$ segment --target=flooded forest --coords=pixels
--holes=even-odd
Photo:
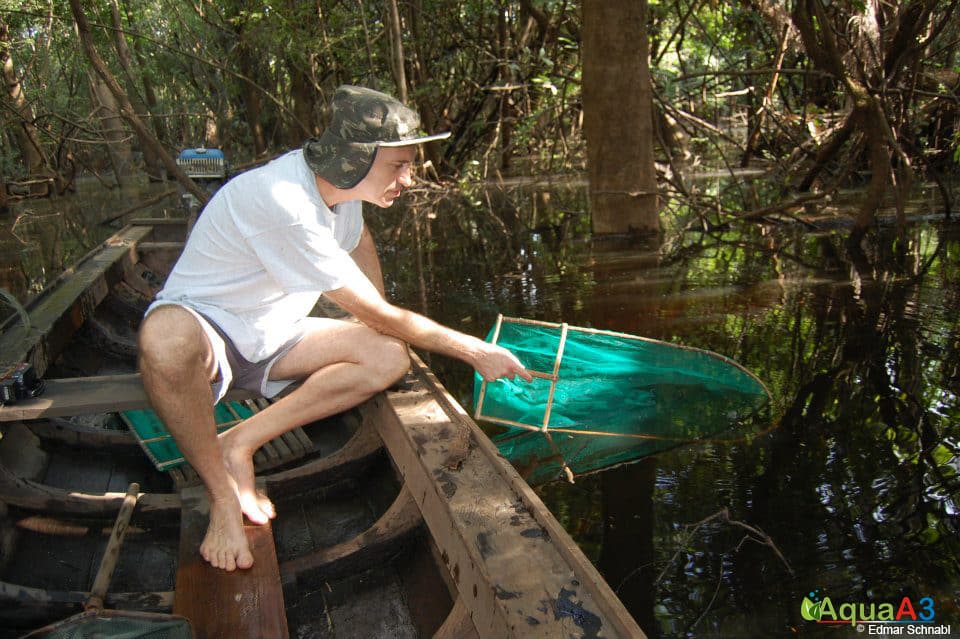
[[[639,448],[613,465],[578,472],[577,460],[588,443],[572,435],[533,459],[512,460],[650,637],[744,637],[837,636],[809,615],[804,600],[864,605],[927,600],[938,624],[960,625],[960,232],[955,202],[960,182],[960,0],[636,0],[328,1],[261,0],[0,0],[0,121],[0,315],[9,321],[65,269],[134,218],[195,216],[215,189],[188,176],[176,161],[183,149],[220,149],[233,177],[319,136],[330,121],[330,97],[343,83],[376,88],[416,108],[425,132],[450,131],[451,138],[422,146],[413,186],[391,209],[365,209],[365,222],[375,236],[390,300],[478,338],[486,336],[499,314],[620,332],[721,354],[753,372],[771,391],[771,410],[759,418],[656,448]],[[474,371],[460,361],[422,354],[440,380],[468,410],[474,401]],[[480,424],[494,438],[504,427]]]

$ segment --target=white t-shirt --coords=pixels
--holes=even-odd
[[[216,193],[204,209],[154,306],[169,303],[183,304],[210,318],[231,338],[240,353],[251,362],[262,361],[299,334],[298,322],[308,315],[323,292],[340,288],[365,276],[348,253],[358,246],[363,226],[361,201],[344,202],[329,210],[319,194],[313,174],[302,157],[302,151],[295,150],[261,167],[234,177]]]

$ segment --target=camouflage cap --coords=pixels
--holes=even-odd
[[[420,121],[418,114],[389,95],[362,87],[345,85],[337,88],[332,101],[332,121],[320,137],[308,140],[303,147],[304,157],[313,172],[340,189],[355,187],[368,173],[373,163],[378,147],[395,147],[412,145],[448,138],[450,133],[426,135],[419,130]]]

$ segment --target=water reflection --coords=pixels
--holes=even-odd
[[[370,221],[392,240],[383,257],[394,297],[416,308],[421,300],[440,321],[482,336],[497,313],[615,330],[716,351],[740,361],[771,388],[781,416],[780,428],[740,441],[701,443],[664,452],[633,466],[540,488],[540,494],[601,570],[651,636],[753,637],[825,634],[822,628],[800,618],[800,599],[814,587],[836,600],[878,602],[930,596],[936,601],[937,621],[960,623],[957,517],[960,418],[960,332],[957,319],[960,285],[960,231],[930,223],[912,226],[903,238],[884,228],[857,252],[848,251],[842,230],[812,232],[803,226],[767,227],[748,225],[708,234],[699,231],[669,236],[663,246],[640,245],[627,239],[591,240],[583,214],[585,199],[580,190],[555,189],[546,208],[535,193],[502,194],[487,211],[465,200],[440,204],[421,223],[430,244],[406,242],[409,213],[389,212]],[[471,403],[471,372],[461,364],[433,357],[434,369],[464,404]],[[748,539],[740,522],[766,533],[787,562],[781,561],[771,546]],[[690,535],[690,527],[726,508],[730,520],[712,519]],[[419,261],[425,265],[421,280],[409,266]],[[686,225],[680,218],[669,225],[672,233]],[[514,220],[506,229],[492,220]]]
[[[99,243],[114,233],[123,220],[110,224],[101,223],[134,206],[139,201],[168,189],[168,184],[132,182],[120,188],[109,190],[91,178],[78,180],[76,192],[59,197],[20,200],[11,204],[9,212],[0,215],[0,287],[8,290],[22,303],[40,291],[44,286]],[[163,216],[173,212],[178,203],[172,198],[151,207],[137,210],[127,217]],[[0,305],[0,319],[11,312],[5,305]]]

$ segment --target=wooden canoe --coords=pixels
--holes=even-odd
[[[186,227],[181,220],[142,220],[124,228],[58,278],[28,305],[29,327],[12,318],[0,326],[0,368],[28,360],[47,381],[43,396],[0,408],[0,637],[14,636],[81,611],[128,483],[139,482],[141,493],[104,604],[110,609],[182,614],[191,619],[196,637],[378,637],[644,637],[643,633],[600,575],[539,499],[419,358],[413,355],[411,371],[401,384],[356,408],[271,443],[257,454],[258,480],[277,505],[279,515],[272,525],[247,529],[258,561],[252,570],[221,574],[205,566],[195,551],[205,526],[204,499],[189,471],[170,474],[156,471],[117,417],[117,412],[147,406],[135,367],[135,329],[143,309],[181,250]],[[231,396],[255,409],[267,400],[236,393]]]

